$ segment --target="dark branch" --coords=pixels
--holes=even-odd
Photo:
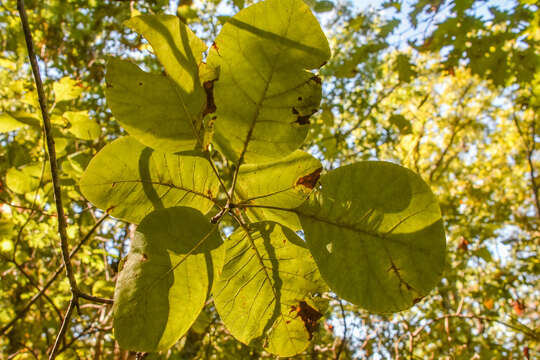
[[[77,285],[71,264],[69,258],[68,239],[66,230],[67,226],[62,201],[62,197],[58,173],[55,145],[51,132],[51,124],[47,107],[47,101],[41,77],[27,16],[25,9],[23,0],[17,0],[17,6],[22,24],[30,62],[37,90],[40,107],[43,120],[49,158],[56,207],[58,219],[58,230],[60,237],[62,254],[67,276],[70,284],[72,294],[74,294],[73,303],[77,305],[77,294],[78,292]]]

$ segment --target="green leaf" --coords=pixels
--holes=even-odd
[[[9,114],[5,113],[0,113],[0,133],[10,132],[11,131],[16,130],[26,125],[25,123],[19,121],[15,118]]]
[[[192,207],[206,213],[212,208],[219,184],[207,159],[200,156],[189,155],[176,155],[162,152],[146,147],[139,143],[132,137],[124,137],[116,140],[102,149],[90,162],[80,182],[80,187],[84,196],[97,207],[107,211],[114,217],[137,223],[153,210],[177,206],[185,206]]]
[[[101,132],[101,128],[98,123],[90,118],[87,111],[76,111],[78,112],[66,111],[62,116],[69,122],[70,126],[68,129],[68,131],[80,139],[87,140],[92,140],[96,139],[100,136]]]
[[[78,151],[67,156],[62,163],[62,172],[72,179],[78,182],[83,173],[91,159],[91,156],[88,150]]]
[[[196,320],[204,305],[211,285],[212,273],[212,253],[222,244],[216,225],[212,225],[208,219],[195,209],[180,207],[166,209],[157,210],[146,216],[138,227],[128,256],[117,282],[114,300],[114,334],[121,347],[128,350],[149,352],[166,350],[176,343],[187,331]]]
[[[132,29],[143,36],[151,45],[158,59],[164,67],[168,77],[177,85],[182,97],[186,104],[190,104],[198,102],[201,106],[204,105],[205,93],[200,83],[198,75],[198,69],[202,59],[202,53],[206,50],[206,46],[178,17],[170,15],[142,15],[130,18],[125,24]]]
[[[233,0],[233,4],[240,9],[244,8],[245,4],[245,0]]]
[[[428,293],[437,283],[443,271],[445,260],[445,235],[437,200],[425,182],[418,175],[407,169],[388,162],[367,161],[345,166],[332,171],[321,178],[321,189],[297,210],[304,230],[307,244],[312,253],[322,275],[331,289],[339,296],[370,311],[377,312],[394,312],[408,308]]]
[[[249,231],[245,228],[238,228],[225,243],[226,250],[225,261],[219,282],[215,285],[214,304],[223,321],[233,336],[243,343],[252,345],[261,344],[270,352],[282,356],[291,356],[302,352],[307,346],[321,314],[314,308],[312,297],[316,294],[325,290],[324,284],[321,280],[315,264],[308,250],[298,245],[304,242],[290,230],[275,223],[266,222],[248,225]],[[304,308],[303,312],[299,314],[299,307]]]
[[[158,59],[164,67],[168,78],[175,84],[173,93],[168,96],[169,99],[173,98],[176,104],[169,108],[169,113],[175,113],[176,118],[167,120],[171,115],[165,117],[159,122],[154,120],[153,125],[158,127],[155,131],[157,137],[166,143],[156,145],[144,143],[148,146],[171,152],[194,149],[197,144],[202,142],[203,134],[202,115],[206,106],[206,94],[199,77],[199,67],[202,62],[202,54],[207,48],[203,41],[196,36],[177,16],[167,15],[141,15],[127,20],[126,25],[140,34],[150,43]],[[188,134],[194,143],[190,145],[182,143]],[[167,141],[172,141],[180,136],[178,147],[173,144],[167,144]],[[168,104],[160,104],[166,109]]]
[[[414,77],[418,74],[414,69],[414,65],[410,61],[410,56],[405,54],[398,54],[396,61],[396,68],[398,72],[399,81],[407,83],[411,81],[413,77]]]
[[[199,80],[199,65],[202,60],[202,53],[207,48],[178,17],[167,15],[142,15],[129,19],[126,24],[145,37],[153,48],[156,55],[166,70],[166,75],[148,74],[129,62],[113,59],[109,61],[106,78],[107,82],[106,97],[112,112],[125,129],[142,143],[153,148],[169,152],[192,150],[202,143],[204,132],[202,122],[202,115],[206,105],[206,93]]]
[[[6,174],[6,186],[12,191],[18,194],[27,194],[37,189],[40,185],[40,180],[43,174],[42,184],[51,179],[50,178],[50,167],[46,164],[37,162],[33,163],[27,164],[19,168],[10,168]]]
[[[22,127],[28,125],[35,127],[41,128],[41,120],[40,115],[21,111],[17,111],[15,112],[9,112],[0,114],[0,133],[12,131]]]
[[[491,260],[493,260],[490,252],[486,247],[482,247],[472,252],[474,255],[479,257],[483,259],[483,260],[488,263],[493,261]]]
[[[228,20],[217,37],[208,57],[208,63],[219,67],[219,79],[214,85],[214,96],[217,109],[214,139],[214,144],[230,159],[239,163],[267,162],[289,154],[302,144],[308,132],[309,118],[318,108],[321,98],[321,79],[307,70],[321,67],[331,57],[328,42],[317,21],[306,4],[301,0],[266,0],[244,9]]]
[[[329,1],[317,1],[317,2],[314,7],[314,11],[318,13],[321,13],[328,12],[334,9],[334,5],[333,2]]]
[[[53,88],[55,95],[55,102],[67,101],[75,99],[79,97],[83,91],[83,87],[79,81],[73,80],[68,77],[64,77],[53,84]]]
[[[236,191],[241,201],[239,205],[245,205],[254,206],[246,208],[248,216],[255,221],[272,220],[293,229],[298,231],[301,227],[297,216],[294,212],[278,211],[267,208],[258,208],[258,206],[275,207],[287,209],[292,209],[301,205],[307,198],[317,183],[322,167],[321,162],[307,153],[297,150],[290,155],[280,160],[268,163],[244,165],[240,167]]]
[[[137,66],[127,61],[111,58],[108,63],[106,78],[107,84],[106,95],[108,104],[118,122],[133,136],[142,143],[153,148],[169,152],[176,152],[196,149],[201,130],[200,114],[204,105],[204,98],[187,93],[181,89],[167,76],[146,73]]]
[[[412,125],[410,121],[406,119],[403,115],[399,114],[394,114],[390,116],[389,121],[390,123],[398,128],[401,134],[405,135],[406,134],[411,134],[412,132]]]

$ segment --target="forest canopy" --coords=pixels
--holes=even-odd
[[[365,359],[533,359],[540,356],[540,261],[538,257],[540,242],[540,12],[534,0],[397,0],[377,1],[261,0],[89,0],[5,0],[0,3],[0,349],[1,359],[258,359],[262,358]]]

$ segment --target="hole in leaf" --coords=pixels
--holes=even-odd
[[[312,307],[304,301],[300,301],[297,306],[291,306],[291,312],[296,312],[296,317],[300,317],[309,335],[309,340],[311,340],[313,336],[313,333],[317,330],[319,326],[318,321],[322,316],[322,314],[314,308]]]

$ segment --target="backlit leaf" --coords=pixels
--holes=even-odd
[[[5,113],[1,113],[0,116],[0,133],[9,132],[20,128],[24,126],[26,125],[15,118],[9,114]]]
[[[226,251],[224,267],[214,292],[214,302],[223,321],[233,336],[245,344],[262,344],[269,352],[282,356],[291,356],[301,352],[307,347],[321,315],[313,302],[312,297],[325,289],[313,260],[307,249],[298,245],[303,243],[301,239],[291,231],[275,223],[265,222],[249,225],[249,228],[238,228],[225,243]]]
[[[67,101],[72,100],[77,98],[82,94],[83,88],[80,82],[69,78],[70,77],[64,77],[58,81],[53,84],[53,88],[55,95],[55,102]]]
[[[305,233],[306,242],[324,278],[332,290],[341,297],[370,311],[379,312],[392,312],[408,308],[429,292],[437,283],[442,273],[445,260],[445,237],[439,207],[435,197],[429,188],[418,175],[407,169],[388,162],[360,162],[333,170],[321,178],[321,189],[297,210]]]
[[[228,20],[217,37],[209,55],[208,63],[219,67],[219,79],[214,85],[214,98],[217,107],[214,142],[228,158],[236,162],[267,162],[290,153],[302,144],[307,134],[311,115],[317,111],[321,98],[321,79],[307,70],[321,67],[331,57],[328,42],[317,21],[306,4],[301,0],[267,0],[244,9]]]
[[[101,132],[101,129],[98,123],[94,120],[90,118],[87,111],[79,111],[75,112],[71,111],[66,111],[62,116],[67,119],[70,125],[69,129],[67,130],[78,138],[86,140],[93,140],[98,138]]]
[[[187,98],[174,82],[167,76],[146,73],[137,66],[127,61],[116,59],[109,59],[106,78],[108,85],[106,92],[107,102],[119,123],[133,136],[142,143],[153,148],[169,152],[176,152],[194,149],[197,145],[200,127],[198,118],[203,106],[202,98],[198,97]]]
[[[106,95],[108,103],[117,119],[131,135],[147,146],[167,152],[176,152],[195,149],[203,140],[202,116],[206,103],[206,93],[201,84],[198,74],[203,52],[207,48],[178,17],[167,15],[140,15],[132,18],[125,23],[146,38],[166,71],[166,75],[148,74],[129,62],[113,59],[109,61],[106,80],[108,84]]]
[[[299,230],[301,226],[296,213],[284,211],[278,211],[268,208],[260,208],[256,206],[276,207],[286,209],[293,209],[299,206],[306,200],[318,181],[322,168],[321,162],[307,153],[298,150],[286,157],[274,162],[259,164],[250,164],[241,166],[239,173],[236,191],[241,201],[240,206],[246,204],[252,206],[246,209],[249,217],[256,221],[270,220],[278,222],[294,230]]]
[[[116,140],[101,150],[90,162],[80,182],[80,187],[83,195],[97,207],[107,211],[112,215],[118,218],[137,223],[149,213],[154,210],[176,206],[186,206],[195,208],[204,213],[208,212],[213,207],[218,188],[218,182],[208,162],[204,157],[192,155],[181,156],[162,152],[146,147],[138,142],[132,137],[125,137]]]
[[[10,168],[6,174],[6,184],[9,189],[18,194],[27,194],[37,189],[40,184],[40,178],[42,184],[51,179],[50,167],[46,164],[38,162],[27,164],[19,168]]]
[[[168,349],[180,339],[196,320],[205,303],[212,279],[212,252],[217,250],[221,243],[217,227],[195,209],[180,207],[157,210],[145,217],[137,229],[131,249],[117,282],[114,301],[114,334],[121,347],[129,350],[150,352]]]

